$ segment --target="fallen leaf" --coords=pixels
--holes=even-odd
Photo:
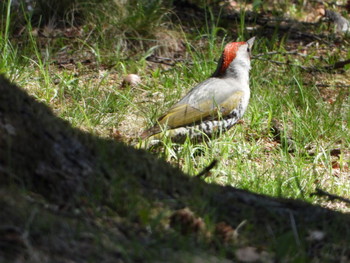
[[[194,213],[188,208],[184,208],[176,211],[171,215],[170,220],[170,226],[179,230],[182,234],[197,233],[203,231],[205,228],[205,224],[202,218],[198,217],[196,217]]]
[[[119,141],[123,141],[123,137],[120,131],[115,128],[114,127],[111,131],[110,135],[114,140]]]
[[[330,152],[330,155],[333,156],[337,156],[338,157],[341,153],[341,149],[339,148],[334,148],[336,149],[332,149]]]
[[[122,84],[122,87],[124,87],[128,85],[132,86],[136,86],[140,84],[141,83],[141,79],[138,75],[134,74],[128,74],[128,75],[124,77]]]
[[[313,231],[309,231],[308,236],[306,239],[309,241],[321,241],[325,238],[326,234],[322,231],[316,230],[311,230]]]
[[[261,251],[254,247],[253,247],[247,246],[249,247],[245,247],[237,249],[235,252],[236,259],[241,262],[273,262],[273,261],[270,254],[269,254],[265,251]]]
[[[226,243],[227,243],[235,239],[236,235],[236,233],[234,229],[231,226],[224,222],[221,222],[216,225],[214,234],[221,242]]]

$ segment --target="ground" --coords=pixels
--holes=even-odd
[[[349,258],[348,202],[330,201],[326,194],[314,194],[319,189],[349,199],[350,152],[349,129],[349,72],[347,64],[331,69],[349,57],[349,37],[334,30],[334,26],[319,15],[319,8],[328,8],[345,14],[345,5],[328,4],[322,7],[315,3],[284,5],[282,0],[277,3],[242,4],[238,1],[223,1],[222,9],[215,3],[207,9],[196,1],[180,1],[159,19],[160,9],[135,9],[133,12],[148,12],[148,23],[130,23],[132,18],[142,17],[129,10],[117,18],[109,14],[115,7],[107,3],[99,9],[106,13],[105,20],[100,17],[82,24],[33,26],[19,27],[13,37],[6,34],[6,23],[3,23],[1,72],[24,89],[24,93],[2,79],[0,109],[1,149],[0,170],[4,178],[1,182],[2,218],[7,218],[1,225],[0,247],[5,253],[0,260],[35,262],[82,262],[86,261],[159,262],[172,260],[176,262],[230,262],[234,260],[245,262],[347,262]],[[253,50],[251,77],[252,97],[247,112],[242,121],[227,133],[206,143],[196,144],[188,142],[179,146],[164,139],[164,146],[146,151],[135,149],[141,132],[152,125],[161,114],[197,83],[208,77],[214,70],[223,46],[231,40],[245,40],[254,35],[258,37]],[[139,74],[142,83],[134,86],[122,82],[127,74]],[[214,159],[218,163],[199,177],[195,176],[209,166]]]

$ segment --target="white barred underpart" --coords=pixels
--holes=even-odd
[[[208,120],[196,125],[189,126],[177,128],[172,130],[168,131],[168,136],[175,142],[182,142],[186,139],[187,135],[191,140],[195,139],[199,141],[206,137],[211,137],[215,133],[219,134],[228,130],[242,117],[243,111],[242,107],[238,107],[238,108],[232,111],[231,113],[220,120]]]
[[[147,143],[147,148],[157,145],[161,143],[161,138],[164,134],[174,142],[179,143],[183,143],[187,137],[191,140],[196,140],[199,142],[211,137],[214,133],[219,134],[228,130],[243,116],[244,111],[241,104],[237,109],[233,110],[230,114],[226,116],[221,120],[208,120],[196,125],[181,127],[165,131],[165,133],[159,137],[160,133],[150,137],[150,139]]]

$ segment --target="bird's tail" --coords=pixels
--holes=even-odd
[[[153,135],[158,133],[162,132],[162,131],[159,125],[156,125],[144,131],[140,136],[141,139],[144,140]]]

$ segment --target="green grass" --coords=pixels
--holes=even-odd
[[[211,183],[229,185],[259,193],[282,197],[301,198],[308,201],[317,201],[309,196],[317,185],[337,194],[348,195],[348,184],[342,184],[345,178],[332,175],[332,159],[329,153],[333,148],[337,148],[340,141],[342,150],[349,148],[348,135],[349,129],[347,109],[350,103],[340,94],[331,106],[321,96],[317,88],[313,83],[317,77],[310,77],[298,67],[283,65],[276,65],[267,61],[255,59],[252,63],[251,80],[252,97],[242,125],[237,125],[227,133],[206,143],[197,145],[189,142],[176,147],[170,142],[165,142],[165,146],[159,154],[170,162],[181,167],[187,174],[195,175],[214,159],[219,159],[219,165],[206,180]],[[79,52],[89,52],[96,63],[97,68],[90,70],[78,63],[73,65],[74,70],[57,68],[52,62],[57,53],[53,51],[68,48],[66,40],[55,42],[62,46],[52,46],[48,44],[43,48],[32,32],[29,22],[27,28],[29,41],[22,55],[10,42],[8,29],[9,23],[6,19],[1,45],[4,54],[2,68],[9,75],[16,74],[15,79],[39,99],[51,105],[61,117],[68,120],[74,125],[105,136],[109,136],[109,131],[122,123],[126,123],[131,114],[136,115],[141,123],[134,123],[130,130],[122,131],[134,135],[154,122],[158,116],[178,100],[192,87],[209,76],[215,68],[215,64],[225,43],[231,38],[227,35],[223,38],[217,36],[225,31],[218,27],[218,22],[208,10],[209,21],[206,25],[204,31],[198,30],[196,39],[183,35],[187,48],[187,59],[193,63],[179,63],[165,71],[159,68],[150,69],[141,52],[135,60],[125,59],[120,55],[120,48],[107,50],[102,47],[110,43],[107,35],[98,42],[90,43],[84,40],[74,40]],[[283,125],[286,133],[294,139],[296,150],[291,154],[285,147],[274,142],[270,131],[272,118],[279,120]],[[254,54],[270,51],[284,51],[289,49],[288,44],[281,42],[275,36],[271,39],[258,36],[254,49]],[[279,54],[266,56],[267,59],[279,61],[294,60],[293,64],[313,64],[312,55],[318,54],[316,49],[310,49],[310,57],[288,56]],[[139,88],[120,88],[122,77],[127,73],[138,73],[143,81]],[[244,30],[244,12],[237,28],[239,41],[249,37]],[[115,66],[109,70],[98,69],[103,61],[112,61]],[[336,60],[343,55],[340,48],[338,53],[334,52],[326,61]],[[139,7],[135,12],[145,12],[144,17],[156,7],[149,6],[150,10]],[[160,23],[155,17],[149,24],[149,30]],[[313,148],[314,155],[310,156],[306,147]],[[340,164],[344,166],[349,160],[343,159]],[[134,28],[129,31],[144,32],[138,28]],[[21,73],[12,73],[17,68],[21,68]],[[316,177],[328,177],[326,181]],[[28,84],[28,76],[33,88]],[[127,34],[121,36],[128,40]],[[199,39],[203,44],[198,47]]]
[[[70,40],[62,37],[48,43],[33,35],[30,23],[26,25],[26,44],[16,42],[9,34],[10,20],[3,21],[0,39],[0,48],[2,55],[0,62],[0,71],[25,88],[28,92],[54,109],[55,113],[75,126],[107,138],[113,129],[117,129],[123,136],[136,142],[141,131],[156,122],[157,118],[184,95],[190,88],[211,75],[224,45],[234,37],[227,29],[219,28],[219,20],[208,11],[208,21],[204,28],[197,28],[194,35],[176,32],[185,42],[186,49],[183,62],[178,62],[175,66],[164,68],[160,65],[149,64],[146,60],[147,55],[152,52],[152,43],[156,43],[155,33],[167,19],[159,14],[161,1],[153,1],[154,6],[139,6],[130,14],[119,17],[108,11],[106,4],[101,12],[106,12],[106,17],[99,15],[98,22],[91,35],[87,33],[92,26],[92,22],[85,24],[83,37]],[[312,57],[318,55],[318,49],[328,49],[323,43],[319,47],[309,46],[306,56],[278,54],[263,56],[266,60],[253,59],[251,74],[251,98],[249,107],[243,119],[244,123],[236,125],[228,132],[205,143],[197,144],[187,141],[180,146],[164,138],[163,146],[152,152],[192,176],[196,175],[213,160],[217,159],[219,163],[204,180],[211,184],[227,185],[275,197],[297,198],[318,205],[323,201],[310,195],[318,187],[335,194],[350,198],[349,186],[350,146],[350,102],[348,90],[341,90],[332,86],[334,75],[326,72],[311,74],[294,65],[312,66],[319,62]],[[140,200],[139,193],[129,194],[116,188],[111,199],[124,201],[119,207],[115,207],[120,214],[141,219],[145,225],[156,224],[148,213],[148,207]],[[305,46],[292,46],[285,35],[281,40],[275,32],[271,37],[257,36],[253,54],[275,51],[283,52],[296,48],[301,49]],[[286,136],[294,140],[294,151],[290,153],[290,148],[275,141],[271,130],[273,118],[282,124]],[[129,73],[139,74],[143,83],[137,87],[121,87],[123,76]],[[245,30],[244,11],[242,11],[242,18],[237,25],[234,41],[247,39],[252,36]],[[61,52],[66,50],[67,55],[75,60],[71,68],[61,68],[53,62],[59,58]],[[324,64],[336,61],[345,56],[345,48],[337,48],[332,54],[324,54]],[[337,74],[338,79],[349,84],[349,73]],[[317,81],[332,84],[323,90],[316,85]],[[199,211],[207,206],[196,199],[195,203]],[[339,157],[331,156],[331,150],[341,148]],[[89,66],[81,62],[84,55],[93,62]],[[114,184],[120,185],[132,183],[125,179]],[[267,60],[282,61],[287,64],[277,65]],[[289,10],[298,16],[300,8]],[[333,207],[348,212],[347,207]],[[288,248],[278,247],[282,254]],[[329,101],[325,94],[330,94],[333,101]],[[300,255],[301,263],[305,255]],[[283,6],[279,12],[286,11]],[[8,18],[11,10],[7,9]]]
[[[226,134],[205,144],[198,145],[187,143],[174,150],[171,144],[167,145],[161,155],[170,161],[179,165],[186,172],[193,175],[197,173],[213,159],[219,159],[220,163],[207,180],[208,182],[229,185],[263,194],[282,197],[300,198],[311,202],[316,200],[308,196],[317,186],[342,195],[348,195],[348,183],[340,187],[344,182],[344,176],[338,178],[332,174],[331,150],[338,147],[337,142],[342,141],[342,151],[346,151],[349,146],[348,134],[350,125],[339,125],[343,122],[344,108],[348,108],[348,102],[339,98],[332,106],[322,99],[315,85],[308,83],[304,73],[299,68],[286,66],[278,67],[265,61],[254,60],[251,75],[251,82],[252,96],[249,108],[244,118],[245,123],[234,127]],[[273,140],[270,130],[272,118],[278,119],[283,124],[285,132],[294,139],[296,150],[290,154],[287,149],[280,145],[273,145]],[[203,68],[202,58],[193,56],[196,65],[190,68],[191,75],[182,75],[182,82],[179,87],[189,87],[193,86],[192,76],[197,76],[196,82],[203,80],[212,72],[214,66]],[[166,92],[163,105],[150,105],[163,112],[180,98],[179,93],[169,88],[170,98]],[[263,40],[259,40],[253,52],[266,51]],[[167,78],[178,79],[178,75],[175,73],[166,75],[163,83],[167,83]],[[283,60],[284,56],[275,56],[271,59]],[[313,147],[314,155],[310,156],[309,147]],[[148,117],[155,121],[154,113]],[[328,178],[324,182],[320,177]],[[219,54],[218,48],[214,53]]]

